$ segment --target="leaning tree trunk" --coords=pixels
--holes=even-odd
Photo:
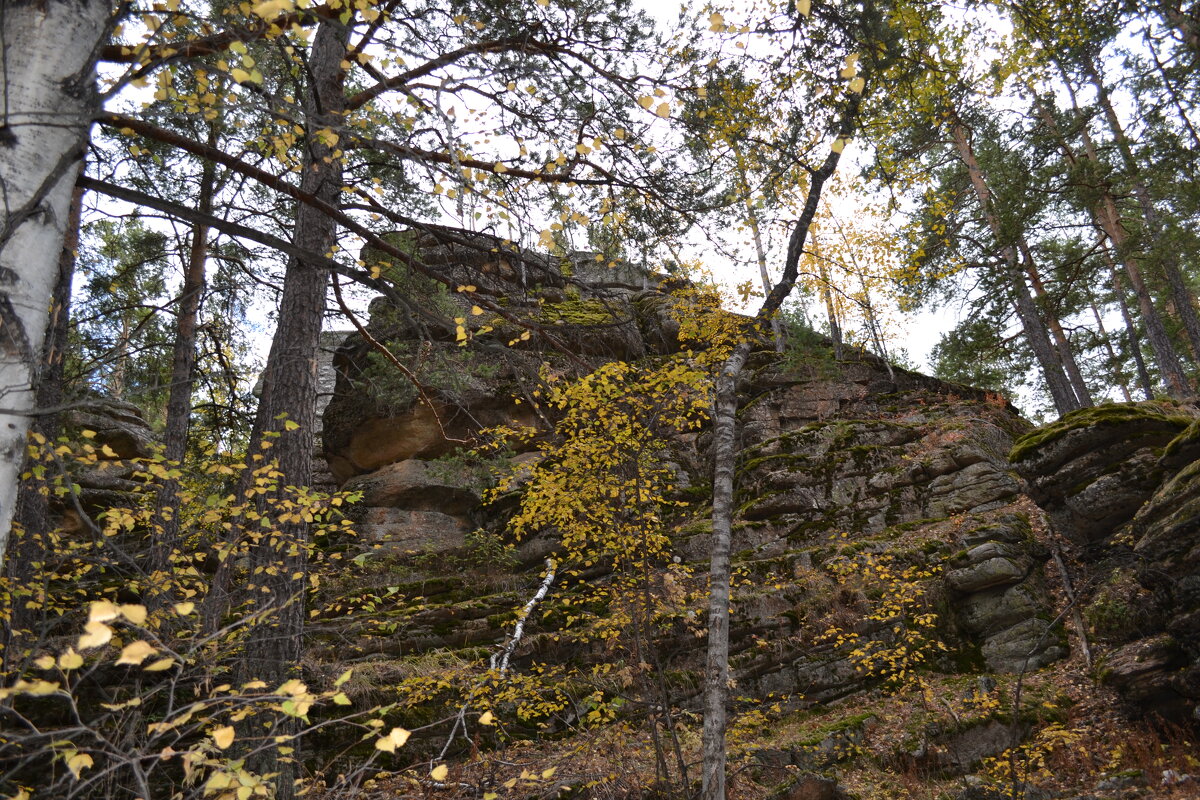
[[[1041,368],[1056,409],[1060,415],[1082,407],[1065,372],[1061,356],[1052,344],[1046,327],[1040,316],[1019,264],[1016,247],[1004,243],[1002,226],[993,206],[991,193],[962,124],[955,123],[951,131],[959,157],[966,168],[982,212],[1000,247],[1005,261],[1015,306],[1026,340]]]
[[[753,347],[753,333],[742,338],[721,367],[716,382],[716,400],[713,412],[713,455],[714,471],[707,652],[703,698],[702,775],[701,800],[725,800],[727,707],[729,692],[729,619],[734,481],[734,469],[737,452],[736,440],[737,398],[741,374]],[[755,317],[754,326],[759,331],[765,331],[794,286],[809,229],[816,215],[824,185],[836,170],[841,151],[839,147],[831,150],[820,168],[813,172],[804,208],[790,235],[783,275],[768,294]],[[842,116],[838,132],[839,142],[847,142],[854,133],[862,96],[853,94]]]
[[[1129,250],[1127,233],[1110,187],[1103,183],[1089,188],[1098,195],[1090,211],[1096,225],[1110,241],[1117,258],[1122,261],[1138,304],[1155,359],[1173,397],[1182,398],[1188,394],[1188,386],[1176,352],[1143,278],[1140,266]],[[1062,133],[1048,107],[1037,93],[1033,92],[1035,108],[1048,128],[1054,135],[1060,150],[1069,165],[1074,166],[1081,161]],[[1086,158],[1096,161],[1097,154],[1085,126],[1080,132],[1087,152]]]
[[[1028,243],[1022,237],[1019,247],[1028,277],[1032,286],[1035,300],[1042,300],[1048,329],[1060,354],[1064,368],[1069,378],[1075,394],[1082,406],[1089,407],[1094,406],[1094,400],[1079,367],[1069,340],[1057,315],[1053,313],[1049,305],[1049,295],[1045,288]]]
[[[1197,313],[1194,296],[1187,284],[1179,265],[1178,256],[1167,237],[1164,223],[1134,156],[1131,144],[1111,101],[1107,87],[1097,65],[1088,56],[1083,64],[1092,84],[1125,167],[1125,172],[1142,214],[1145,225],[1155,250],[1156,261],[1167,281],[1174,304],[1193,352],[1200,360],[1200,314]],[[1094,158],[1095,148],[1085,125],[1083,133],[1088,155]],[[1078,113],[1077,103],[1073,91],[1070,98]]]
[[[98,102],[94,73],[96,46],[105,34],[111,8],[105,0],[5,0],[0,20],[0,178],[4,190],[0,198],[0,368],[0,558],[0,567],[13,516],[31,415],[36,403],[35,379],[48,320],[48,311],[58,272],[57,263],[68,223],[74,182],[80,168],[83,149]]]

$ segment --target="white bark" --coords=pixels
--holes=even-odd
[[[104,34],[111,9],[107,0],[5,0],[0,3],[0,568],[9,535],[34,399],[35,370],[43,340],[75,179],[80,166],[83,146],[96,103],[94,57],[99,38]]]

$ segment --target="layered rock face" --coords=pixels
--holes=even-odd
[[[940,634],[960,660],[978,658],[990,670],[1005,672],[1036,669],[1065,655],[1061,631],[1052,629],[1050,607],[1041,576],[1047,553],[1034,539],[1020,481],[1010,473],[1006,456],[1013,440],[1029,428],[1001,399],[887,366],[865,354],[856,361],[781,364],[764,354],[743,413],[742,462],[739,471],[739,519],[733,547],[746,565],[762,564],[792,572],[780,589],[744,596],[750,630],[774,630],[797,648],[783,658],[745,653],[738,670],[756,680],[762,692],[799,691],[820,700],[858,689],[863,677],[830,649],[814,648],[805,618],[813,618],[814,588],[794,579],[808,574],[839,584],[824,566],[849,554],[864,553],[923,567],[934,575],[925,591],[943,607]],[[862,634],[889,639],[887,622],[856,622]],[[870,603],[855,597],[847,607],[870,618]],[[703,537],[692,540],[684,551],[699,558],[704,551]]]
[[[838,363],[820,337],[785,360],[766,350],[758,354],[743,402],[739,505],[734,545],[740,569],[778,590],[740,589],[734,635],[737,680],[760,691],[802,694],[812,702],[843,696],[863,687],[861,672],[831,644],[814,640],[814,593],[839,591],[828,565],[860,552],[920,565],[934,575],[924,592],[943,607],[939,632],[960,659],[1001,671],[1032,670],[1065,655],[1062,631],[1051,627],[1052,612],[1041,573],[1048,552],[1035,541],[1021,482],[1011,472],[1006,453],[1028,427],[1002,399],[889,366],[866,353]],[[525,281],[513,287],[516,270],[510,254],[472,252],[461,279],[532,314],[559,340],[589,342],[575,358],[539,349],[486,315],[475,315],[471,348],[460,348],[455,341],[424,341],[413,317],[381,301],[373,305],[369,330],[416,374],[430,403],[358,336],[350,336],[337,353],[338,389],[325,412],[324,447],[334,475],[364,495],[356,513],[361,543],[385,552],[455,552],[477,528],[502,533],[504,515],[481,504],[487,470],[470,469],[455,453],[481,427],[514,422],[544,431],[550,421],[536,412],[531,392],[542,369],[576,373],[610,359],[653,358],[679,351],[677,298],[659,277],[600,273],[601,281],[564,276],[525,256]],[[706,433],[666,444],[692,507],[675,523],[678,558],[701,566],[708,556]],[[556,546],[550,533],[521,544],[517,552],[524,564],[536,564]],[[688,645],[671,656],[681,670],[695,669],[698,649]],[[869,601],[857,590],[842,598],[846,615],[862,613]],[[860,623],[862,635],[889,638],[886,624]],[[455,244],[427,249],[426,259],[452,259]],[[471,299],[435,293],[437,300],[462,309]],[[577,274],[595,259],[584,253],[564,271]],[[517,466],[540,458],[535,448],[514,458]],[[766,636],[777,644],[767,654],[758,645]]]
[[[1114,648],[1100,662],[1100,676],[1139,706],[1179,721],[1194,716],[1200,696],[1200,460],[1200,408],[1193,404],[1149,402],[1084,409],[1019,440],[1011,455],[1020,473],[1029,480],[1031,496],[1045,509],[1057,528],[1083,548],[1094,588],[1085,595],[1085,614],[1092,619],[1098,634]]]
[[[406,289],[406,304],[379,298],[371,305],[368,332],[405,364],[410,373],[405,377],[375,345],[356,335],[348,338],[332,359],[338,386],[323,416],[323,449],[330,471],[339,482],[409,458],[435,458],[460,448],[479,430],[504,423],[538,424],[529,395],[544,368],[571,375],[609,359],[635,359],[677,348],[677,326],[664,311],[673,301],[658,288],[666,277],[605,261],[595,253],[577,253],[559,258],[512,247],[494,236],[437,230],[421,234],[396,234],[393,239],[451,275],[456,291],[366,250],[364,260],[387,272]],[[477,306],[482,297],[537,325],[537,335]],[[471,347],[460,347],[459,326]],[[446,328],[445,319],[462,320]]]
[[[1195,708],[1199,646],[1200,412],[1188,405],[1141,404],[1090,409],[1036,431],[1000,397],[895,368],[864,352],[837,361],[828,342],[812,334],[777,355],[767,344],[752,357],[741,400],[734,542],[735,578],[730,667],[740,695],[785,698],[798,713],[833,714],[833,728],[759,750],[762,770],[822,769],[881,739],[874,713],[848,717],[840,711],[876,696],[890,673],[928,669],[960,695],[924,699],[950,718],[890,737],[888,758],[936,774],[963,774],[1036,732],[1042,700],[1019,712],[986,705],[996,685],[1082,670],[1084,643],[1097,657],[1094,673],[1129,700],[1131,712],[1187,720]],[[594,269],[594,253],[561,260],[512,251],[487,238],[464,243],[420,242],[424,259],[459,265],[462,293],[416,283],[427,303],[465,327],[470,346],[459,347],[459,331],[439,328],[416,308],[374,302],[368,332],[405,366],[407,376],[385,361],[377,346],[351,334],[335,354],[336,391],[324,415],[324,446],[332,474],[343,489],[361,493],[352,555],[374,569],[327,589],[403,598],[390,618],[316,623],[316,655],[403,673],[403,658],[479,660],[504,640],[545,558],[560,551],[553,529],[513,542],[505,524],[521,490],[485,503],[496,469],[526,473],[543,460],[554,413],[536,402],[545,376],[578,377],[611,359],[656,362],[680,352],[680,309],[687,309],[686,284],[632,270]],[[679,511],[668,524],[674,561],[690,567],[701,590],[710,547],[708,430],[663,442],[662,460],[677,474]],[[673,703],[695,707],[703,668],[701,606],[655,641]],[[565,615],[547,610],[531,617],[513,664],[595,665],[612,657],[604,649],[560,637]],[[476,455],[468,448],[482,429],[499,424],[528,426],[532,436],[516,452]],[[553,341],[569,345],[563,354],[496,315],[470,313],[479,294],[534,320]],[[577,580],[603,584],[608,567],[594,563]],[[863,652],[887,653],[895,662],[865,668]]]

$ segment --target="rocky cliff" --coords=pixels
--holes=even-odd
[[[1146,796],[1195,790],[1182,755],[1196,719],[1200,649],[1199,411],[1192,405],[1145,404],[1089,409],[1035,431],[1002,398],[891,367],[864,353],[836,361],[826,343],[812,334],[794,339],[785,353],[757,352],[742,400],[732,666],[745,728],[730,738],[751,796],[789,788],[792,797],[1002,796]],[[379,693],[428,664],[454,664],[460,675],[484,669],[536,587],[544,558],[560,551],[553,530],[515,542],[505,526],[520,492],[484,502],[498,474],[534,469],[555,420],[537,398],[547,372],[576,377],[609,360],[663,359],[680,352],[680,319],[713,309],[687,306],[683,285],[660,276],[595,269],[595,253],[558,261],[475,244],[424,244],[424,257],[459,266],[465,293],[418,287],[470,330],[470,348],[451,330],[430,330],[415,310],[377,301],[367,330],[404,364],[415,383],[387,364],[379,347],[351,335],[336,353],[337,389],[325,412],[324,446],[331,472],[345,489],[359,492],[357,538],[331,543],[351,564],[324,584],[325,609],[315,624],[314,664],[355,665],[362,694]],[[556,585],[513,652],[516,673],[569,675],[568,701],[512,735],[532,738],[544,752],[561,752],[598,709],[623,725],[660,724],[639,685],[584,681],[606,663],[624,671],[631,653],[569,636],[571,593],[612,579],[601,562]],[[707,432],[664,441],[661,458],[676,474],[678,512],[669,520],[671,563],[684,568],[681,612],[655,629],[651,641],[658,696],[680,711],[670,725],[689,749],[702,665],[701,597],[709,534]],[[565,354],[489,315],[471,315],[471,293],[483,293],[533,317],[544,334],[571,347]],[[483,456],[468,449],[481,428],[516,422],[538,431],[520,451]],[[1132,735],[1159,738],[1162,749],[1121,744]],[[574,781],[564,769],[561,787],[587,785],[582,766]],[[430,689],[429,708],[447,700]]]

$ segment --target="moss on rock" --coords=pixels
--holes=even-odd
[[[1179,413],[1176,405],[1149,400],[1141,403],[1108,404],[1070,412],[1054,423],[1035,430],[1023,436],[1015,442],[1009,454],[1009,461],[1018,462],[1030,458],[1043,447],[1060,439],[1072,431],[1093,426],[1115,426],[1136,423],[1157,422],[1167,426],[1176,426],[1182,431],[1194,422],[1193,418]]]

